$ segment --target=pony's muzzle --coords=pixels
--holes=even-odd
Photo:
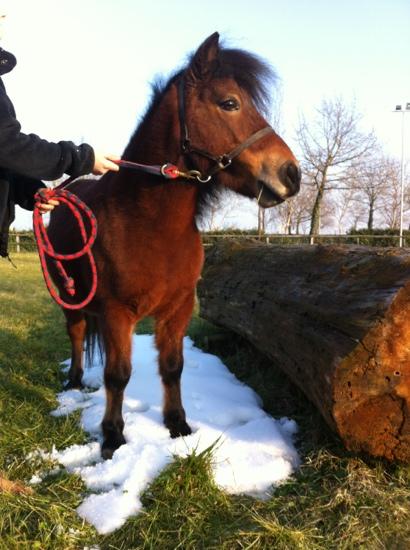
[[[281,166],[279,170],[279,177],[282,184],[286,187],[288,191],[287,196],[290,197],[298,193],[300,189],[301,177],[301,170],[299,166],[292,161],[288,161]]]

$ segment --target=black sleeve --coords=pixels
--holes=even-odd
[[[35,178],[51,181],[59,178],[65,173],[75,177],[90,173],[94,165],[94,152],[91,146],[87,144],[77,146],[69,141],[61,141],[57,143],[49,142],[34,134],[25,134],[21,132],[21,124],[10,114],[8,106],[0,97],[0,166],[14,172]]]
[[[34,210],[34,194],[41,188],[47,187],[39,180],[20,175],[14,174],[13,173],[12,178],[10,192],[11,190],[13,202],[17,204],[21,207],[28,210]]]

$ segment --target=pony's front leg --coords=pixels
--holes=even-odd
[[[102,321],[102,332],[104,341],[106,360],[104,375],[106,394],[106,409],[102,424],[103,438],[102,453],[103,459],[110,459],[115,451],[126,442],[123,433],[124,423],[122,415],[122,407],[124,391],[131,374],[131,350],[132,334],[135,322],[127,309],[118,305],[105,309]]]
[[[70,338],[72,350],[71,359],[71,363],[68,375],[68,381],[64,387],[65,390],[83,387],[82,381],[83,371],[83,349],[86,331],[86,322],[84,314],[80,311],[75,311],[64,309],[63,310],[66,320],[67,331]]]
[[[182,404],[180,381],[183,368],[183,338],[191,316],[194,302],[193,294],[187,298],[182,305],[175,310],[170,317],[157,319],[156,330],[156,342],[159,353],[159,370],[161,377],[164,391],[163,412],[164,424],[169,430],[171,437],[174,438],[191,434],[191,429],[186,420],[185,411]]]

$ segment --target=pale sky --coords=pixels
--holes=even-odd
[[[121,154],[139,118],[144,112],[150,93],[149,84],[157,74],[168,75],[184,63],[186,56],[214,31],[219,31],[229,45],[249,50],[268,60],[275,68],[281,79],[282,109],[282,134],[291,147],[295,147],[295,130],[300,112],[309,115],[323,98],[342,96],[347,102],[355,100],[359,112],[364,113],[363,130],[373,129],[388,153],[401,157],[401,116],[392,112],[397,103],[410,102],[410,0],[337,0],[252,0],[163,1],[112,0],[14,0],[9,5],[7,31],[1,45],[17,55],[18,65],[13,72],[3,78],[25,132],[33,132],[48,140],[70,139],[77,142],[86,141],[99,150]],[[20,210],[14,227],[31,227],[31,215]],[[406,115],[406,155],[410,145],[410,115]]]

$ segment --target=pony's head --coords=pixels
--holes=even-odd
[[[222,185],[250,198],[256,198],[262,207],[270,207],[282,202],[299,191],[301,175],[297,161],[288,146],[270,127],[264,117],[270,94],[267,85],[274,75],[271,69],[257,57],[244,51],[220,47],[218,33],[214,33],[204,41],[193,55],[187,67],[174,83],[178,87],[181,142],[187,167],[198,169],[206,180],[211,174]]]

